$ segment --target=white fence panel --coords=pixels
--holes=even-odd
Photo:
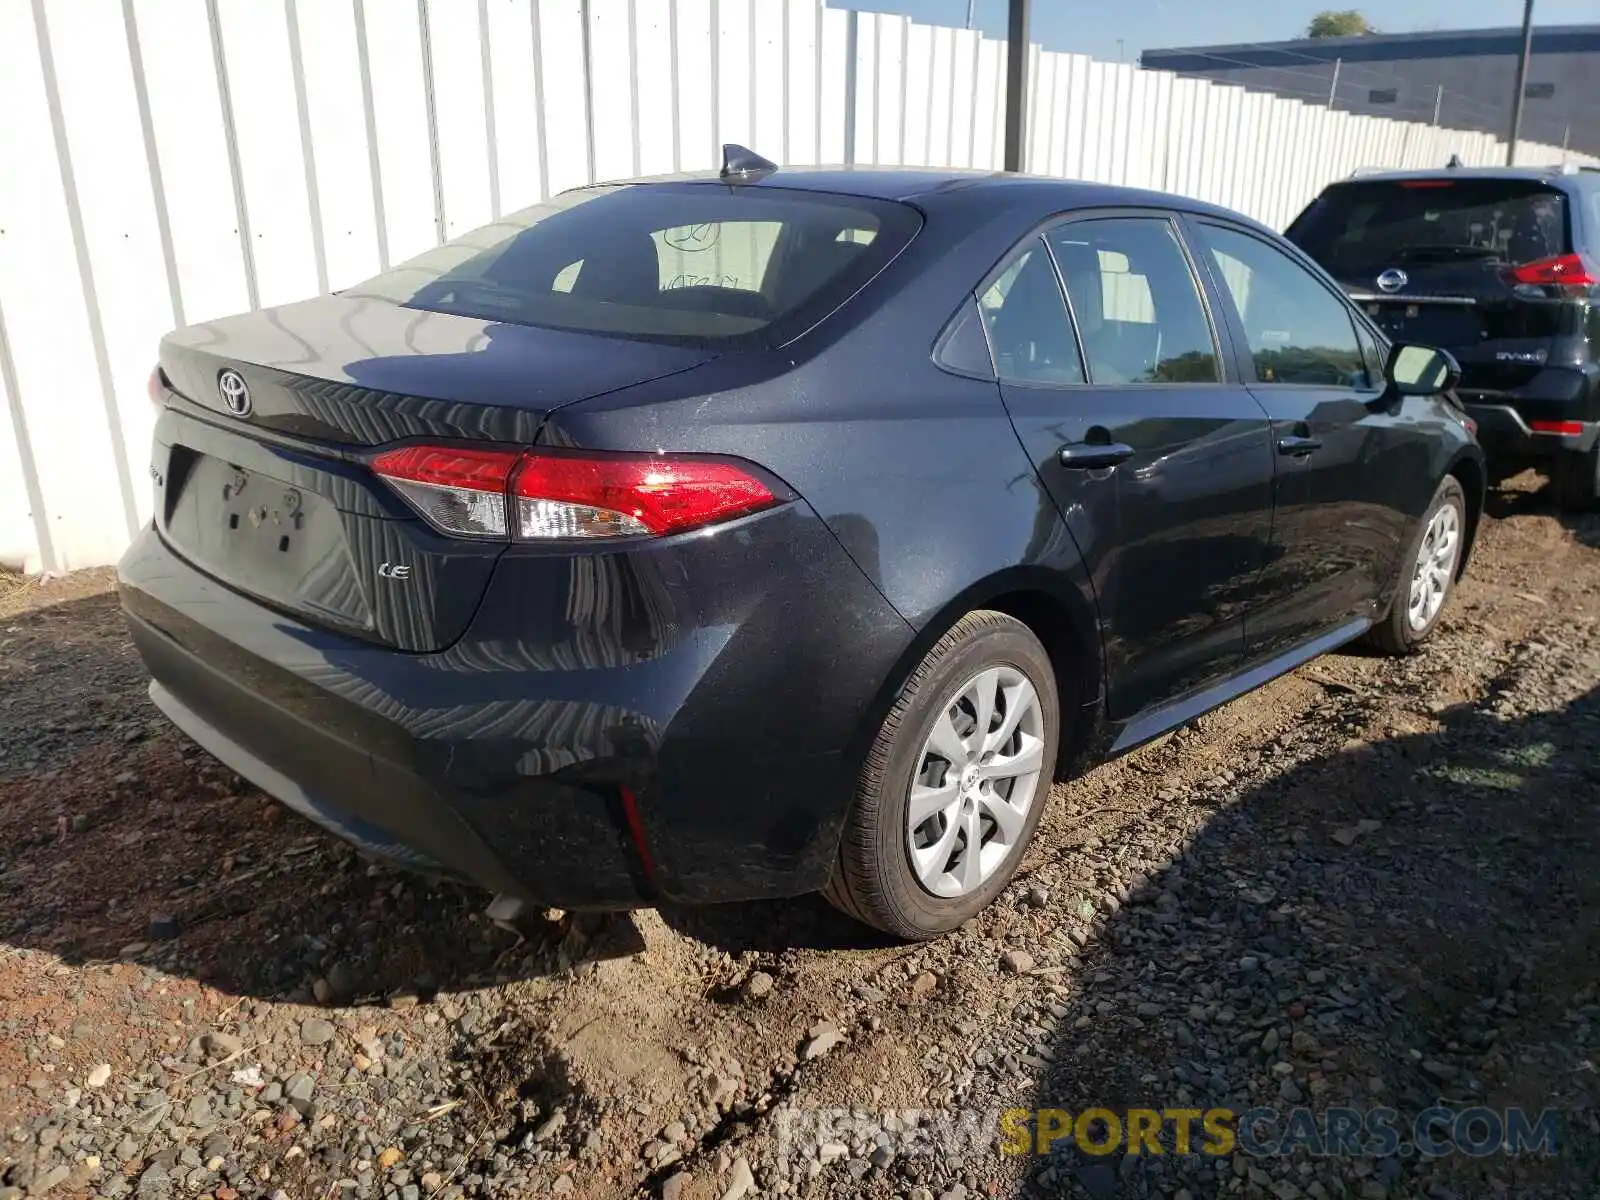
[[[310,142],[312,161],[308,174],[313,183],[323,260],[324,286],[337,289],[353,284],[381,270],[365,100],[359,71],[350,70],[358,57],[355,6],[307,0],[289,0],[296,19],[292,29],[299,46],[305,118],[303,134]]]
[[[1001,112],[1000,101],[1003,85],[1003,44],[989,39],[978,39],[978,52],[971,105],[971,123],[968,164],[975,169],[994,169],[1003,162],[1003,150],[1000,129]]]
[[[255,274],[255,305],[268,306],[289,302],[317,292],[319,284],[302,142],[284,6],[251,0],[214,0],[220,33],[225,115],[231,119],[249,237],[247,269]]]
[[[848,91],[847,82],[853,69],[849,46],[851,17],[845,10],[823,9],[822,14],[822,60],[820,78],[819,126],[819,160],[824,163],[843,163],[849,155],[847,128],[854,119],[855,104]]]
[[[954,58],[957,44],[956,31],[945,26],[932,29],[930,56],[930,101],[927,112],[926,139],[923,160],[929,166],[949,166],[952,162],[952,123],[955,94],[953,90]]]
[[[715,145],[718,135],[716,117],[716,50],[720,44],[711,36],[713,0],[676,0],[676,71],[678,95],[677,170],[704,170],[716,164]],[[842,83],[838,95],[842,97]]]
[[[227,133],[214,64],[212,34],[204,0],[135,0],[133,30],[139,54],[129,56],[147,95],[149,143],[157,163],[153,169],[164,207],[177,277],[180,320],[188,323],[244,309],[252,303],[242,250],[241,223],[231,171]],[[169,60],[205,65],[183,72],[160,69]]]
[[[456,238],[488,222],[495,214],[498,184],[491,170],[489,141],[492,119],[488,106],[480,11],[474,0],[425,0],[425,63],[433,94],[432,114],[445,238]]]
[[[754,139],[753,29],[751,6],[761,0],[720,0],[713,10],[720,19],[720,27],[713,32],[717,40],[717,65],[716,72],[718,91],[716,141],[749,145]]]
[[[593,106],[593,177],[601,181],[631,178],[640,174],[640,150],[637,131],[637,116],[639,108],[631,20],[633,14],[631,0],[590,0],[588,39],[590,62],[589,88]]]
[[[38,495],[29,502],[46,566],[79,567],[112,560],[126,543],[132,520],[120,481],[126,459],[113,431],[98,363],[103,348],[89,279],[66,133],[62,128],[49,38],[56,31],[34,21],[42,8],[14,2],[0,5],[0,133],[0,215],[0,321],[4,322],[9,361],[4,376],[14,414],[19,413],[26,436],[15,441],[29,447]],[[23,466],[0,465],[0,475],[27,474]]]
[[[819,0],[0,0],[0,340],[0,562],[56,569],[112,562],[150,510],[145,468],[152,417],[143,383],[164,329],[342,287],[501,215],[591,180],[714,168],[723,141],[740,142],[782,162],[1001,167],[1006,43],[895,16],[824,8]],[[1178,192],[1225,205],[1282,227],[1328,182],[1360,168],[1502,162],[1505,146],[1491,135],[1350,114],[1311,103],[1031,47],[1026,165],[1038,173]],[[1578,160],[1555,146],[1520,145],[1525,165]]]
[[[141,381],[153,363],[152,348],[176,319],[149,176],[125,26],[116,0],[95,0],[77,10],[78,18],[69,22],[60,8],[48,13],[50,42],[68,160],[72,169],[81,235],[80,257],[103,408],[100,424],[110,440],[120,498],[130,510],[129,534],[151,516],[152,490],[147,486],[146,463],[154,415]]]
[[[544,125],[547,141],[546,161],[548,172],[547,195],[590,182],[594,178],[588,131],[590,119],[582,50],[584,35],[580,0],[537,0],[540,36],[540,58],[546,114]]]
[[[788,62],[783,40],[785,35],[785,7],[782,0],[752,0],[749,39],[751,121],[749,138],[742,143],[752,147],[764,147],[768,157],[779,162],[788,162],[786,113],[789,101]]]
[[[488,39],[488,69],[493,119],[492,153],[501,211],[508,214],[535,203],[546,195],[545,139],[541,85],[535,60],[535,0],[480,0],[486,7]],[[670,109],[662,106],[663,115],[670,119]]]
[[[903,149],[905,136],[906,54],[909,21],[905,18],[886,14],[876,14],[877,32],[877,66],[875,80],[875,155],[871,161],[880,165],[900,165],[903,161]]]
[[[430,100],[425,79],[422,32],[416,0],[361,0],[360,20],[367,50],[388,261],[398,262],[418,254],[441,240],[442,226],[438,212]]]
[[[802,165],[814,165],[824,162],[819,143],[820,129],[820,100],[822,73],[822,26],[824,11],[820,6],[801,0],[786,0],[785,62],[788,80],[784,151],[784,162]]]
[[[900,162],[910,166],[927,166],[930,160],[928,156],[933,102],[934,48],[933,27],[907,24],[904,66],[905,73],[904,102],[901,132],[902,142]]]

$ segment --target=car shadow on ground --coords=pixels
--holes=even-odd
[[[499,927],[484,915],[490,897],[481,890],[372,863],[335,838],[263,796],[172,728],[145,696],[146,675],[125,634],[114,595],[102,592],[0,617],[0,946],[45,950],[70,963],[133,960],[243,996],[306,1001],[320,992],[334,1003],[456,991],[556,972],[578,963],[633,954],[644,945],[632,921],[601,915],[546,922],[535,916],[520,933]]]
[[[1014,1103],[1078,1114],[1089,1108],[1278,1110],[1278,1122],[1259,1125],[1261,1148],[1276,1149],[1290,1109],[1393,1107],[1404,1146],[1417,1113],[1434,1105],[1556,1112],[1559,1132],[1556,1155],[1421,1158],[1402,1149],[1361,1158],[1177,1155],[1166,1123],[1163,1155],[1091,1154],[1064,1139],[1030,1165],[1019,1196],[1168,1197],[1184,1187],[1194,1196],[1423,1196],[1443,1200],[1498,1196],[1590,1196],[1600,1168],[1600,760],[1600,688],[1555,711],[1527,711],[1504,675],[1475,703],[1445,711],[1437,730],[1338,750],[1277,774],[1211,816],[1179,857],[1128,896],[1074,963],[1054,1009],[1032,1017],[1055,1032],[1043,1042],[1016,1046],[1011,1067],[1033,1078]]]
[[[1573,535],[1576,540],[1588,547],[1600,547],[1600,513],[1565,510],[1558,504],[1554,483],[1547,477],[1531,470],[1512,477],[1500,486],[1488,488],[1485,502],[1485,514],[1491,518],[1504,519],[1521,516],[1554,515]]]

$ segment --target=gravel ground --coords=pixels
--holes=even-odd
[[[732,1200],[747,1196],[1343,1197],[1600,1197],[1600,758],[1600,519],[1560,519],[1526,477],[1492,498],[1473,568],[1427,652],[1398,663],[1354,653],[1326,658],[1119,762],[1058,788],[1025,869],[997,905],[956,934],[921,948],[885,944],[815,901],[549,920],[519,935],[485,919],[482,894],[369,865],[186,744],[150,707],[103,572],[0,588],[0,1200],[39,1195],[351,1200],[548,1194]],[[1435,1103],[1558,1112],[1555,1156],[1094,1155],[1067,1137],[1047,1156],[1001,1156],[994,1117],[1007,1108],[1391,1107],[1402,1127]]]

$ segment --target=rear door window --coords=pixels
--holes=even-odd
[[[889,262],[920,228],[921,216],[906,204],[769,187],[733,188],[693,184],[648,184],[590,187],[563,194],[425,253],[351,289],[347,294],[383,298],[404,306],[485,319],[650,340],[724,346],[780,344],[832,310]]]
[[[1093,384],[1210,383],[1220,379],[1215,342],[1196,281],[1170,221],[1156,216],[1070,221],[1050,230],[1047,236],[1069,296]]]
[[[1291,227],[1287,236],[1334,275],[1363,274],[1403,264],[1486,261],[1521,264],[1569,253],[1571,247],[1566,198],[1562,193],[1530,179],[1426,179],[1356,182],[1329,187]]]
[[[1084,383],[1085,376],[1057,277],[1042,240],[1034,239],[1022,247],[979,296],[979,307],[999,377],[1007,381],[1050,384]]]

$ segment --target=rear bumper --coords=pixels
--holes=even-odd
[[[1546,463],[1566,453],[1586,453],[1600,441],[1600,368],[1592,365],[1583,368],[1547,367],[1513,390],[1494,390],[1464,386],[1458,392],[1466,409],[1478,425],[1478,438],[1490,459],[1500,466]],[[1575,422],[1581,427],[1577,433],[1542,432],[1535,425],[1545,422]]]
[[[666,898],[697,902],[800,894],[825,885],[847,805],[861,720],[912,634],[810,511],[801,503],[746,519],[712,537],[690,535],[623,555],[506,554],[465,637],[440,654],[408,654],[316,629],[266,609],[193,569],[148,529],[120,564],[119,585],[133,640],[153,676],[151,698],[188,736],[261,789],[367,851],[419,868],[443,871],[536,903],[578,908],[629,907]]]
[[[1592,449],[1600,439],[1600,421],[1579,421],[1580,431],[1571,433],[1544,432],[1533,429],[1518,407],[1509,403],[1478,403],[1467,401],[1464,408],[1478,425],[1477,436],[1487,455],[1498,461],[1535,463],[1552,460],[1565,453],[1583,453]]]

